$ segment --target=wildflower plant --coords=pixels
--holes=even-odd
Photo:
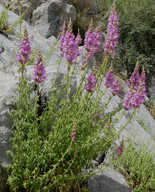
[[[25,64],[29,59],[31,52],[30,45],[26,31],[24,29],[24,37],[21,41],[20,46],[20,50],[17,55],[17,59],[22,65],[21,76],[17,91],[18,95],[15,102],[16,108],[12,113],[13,130],[12,145],[12,150],[8,152],[12,158],[12,162],[8,167],[9,173],[8,183],[10,187],[10,191],[31,191],[35,192],[50,191],[56,192],[63,191],[79,191],[79,185],[88,179],[93,172],[88,173],[83,170],[84,166],[91,167],[91,160],[97,157],[100,152],[106,152],[113,142],[132,119],[135,114],[135,111],[123,126],[120,127],[119,131],[116,131],[111,118],[122,109],[121,105],[113,109],[109,115],[105,115],[105,111],[108,103],[104,104],[100,102],[105,93],[102,90],[103,82],[102,65],[97,69],[92,70],[91,74],[88,77],[88,68],[86,67],[82,72],[76,69],[73,64],[77,63],[77,58],[81,53],[78,46],[81,42],[81,38],[79,34],[75,37],[72,31],[70,22],[67,29],[63,25],[58,44],[60,55],[68,61],[66,68],[68,71],[60,83],[56,82],[59,75],[59,67],[52,85],[50,95],[47,101],[45,101],[45,108],[40,103],[42,100],[39,88],[40,84],[46,80],[46,73],[41,52],[38,52],[37,62],[34,65],[34,70],[32,76],[35,85],[37,83],[37,90],[33,90],[28,83],[23,71]],[[108,87],[112,89],[112,97],[118,94],[119,88],[119,83],[114,78],[110,68],[110,86],[108,76],[106,78]],[[80,76],[80,81],[72,94],[71,92],[71,78],[74,73]],[[142,91],[141,86],[137,91],[139,93]],[[35,91],[35,96],[31,93]],[[94,49],[88,51],[94,51],[93,54],[95,53]],[[122,111],[124,116],[125,110]]]

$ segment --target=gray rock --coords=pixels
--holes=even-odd
[[[76,19],[76,11],[74,7],[75,6],[69,5],[68,6],[64,0],[51,0],[45,3],[44,3],[35,10],[34,9],[32,20],[32,25],[35,26],[36,30],[39,31],[40,34],[47,38],[53,35],[53,36],[57,37],[60,31],[60,28],[63,24],[65,20],[66,25],[67,24],[71,18],[73,25]]]
[[[14,89],[16,86],[17,82],[14,76],[8,73],[0,72],[0,182],[0,192],[4,192],[7,191],[7,187],[6,183],[7,177],[6,169],[5,168],[7,164],[11,162],[9,157],[7,156],[6,151],[7,151],[12,148],[11,147],[10,139],[11,135],[11,127],[10,112],[12,108],[12,100],[15,94],[14,93]]]
[[[24,13],[23,19],[28,22],[31,23],[32,15],[33,11],[39,6],[43,3],[47,1],[45,0],[28,0],[30,1],[25,0],[21,0],[20,3],[22,13]],[[11,10],[12,11],[17,14],[19,14],[18,5],[18,0],[15,0],[10,2],[10,0],[0,0],[0,3],[5,6],[9,6],[9,7]]]
[[[132,191],[128,186],[125,179],[124,178],[121,174],[109,168],[101,172],[96,175],[89,178],[88,183],[88,192],[132,192]]]
[[[149,95],[152,101],[153,101],[153,105],[155,106],[155,86],[151,86],[149,89]]]

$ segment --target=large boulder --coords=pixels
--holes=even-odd
[[[108,168],[103,171],[98,173],[94,176],[90,177],[88,181],[88,192],[132,192],[132,191],[128,186],[124,177],[118,172],[117,172],[110,168]]]
[[[9,73],[5,72],[0,72],[0,182],[0,192],[4,192],[7,191],[7,187],[6,183],[7,177],[7,173],[5,168],[7,164],[11,162],[9,157],[7,156],[6,151],[10,149],[11,149],[10,136],[11,138],[11,127],[10,112],[13,106],[11,106],[11,100],[13,99],[14,93],[14,89],[16,86],[17,81],[16,80],[14,76]]]
[[[50,0],[52,1],[48,1],[45,3],[36,8],[38,9],[34,10],[32,20],[32,24],[40,33],[42,35],[47,38],[53,35],[53,36],[57,37],[60,31],[60,27],[62,26],[64,22],[67,24],[71,18],[73,25],[76,19],[76,11],[74,7],[75,6],[69,5],[63,0]]]
[[[47,38],[54,35],[56,37],[57,37],[60,31],[60,27],[62,26],[64,22],[67,24],[71,18],[73,25],[76,19],[76,10],[74,6],[72,5],[67,4],[64,0],[28,0],[30,1],[25,0],[21,0],[20,3],[22,13],[24,13],[23,18],[26,21],[30,24],[32,24],[36,29],[38,31],[45,37]],[[18,0],[13,1],[5,0],[0,0],[0,3],[10,8],[14,13],[19,14],[19,4]]]
[[[30,23],[31,23],[32,15],[33,11],[39,6],[43,3],[47,1],[45,0],[28,0],[30,1],[25,0],[21,0],[20,3],[22,13],[24,13],[23,18],[26,21]],[[19,5],[18,7],[19,3],[18,0],[15,0],[10,2],[10,0],[0,0],[0,3],[5,6],[8,7],[9,7],[10,10],[17,14],[19,14]]]

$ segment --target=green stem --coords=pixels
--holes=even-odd
[[[69,78],[70,71],[70,67],[71,63],[68,63],[68,68],[67,66],[68,71],[67,72],[67,76],[66,89],[67,100],[69,101],[69,94],[70,80],[70,76]]]
[[[121,128],[116,134],[103,145],[103,147],[107,145],[117,137],[119,136],[119,135],[123,130],[130,122],[135,115],[137,111],[137,108],[135,108],[131,116]]]
[[[104,58],[103,62],[100,67],[98,71],[97,76],[98,77],[103,75],[104,76],[107,71],[107,64],[109,59],[109,55],[107,53]]]
[[[21,41],[22,33],[22,13],[20,0],[18,0],[18,9],[19,15],[20,21],[19,19],[20,29],[20,39]]]

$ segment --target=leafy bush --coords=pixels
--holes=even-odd
[[[31,191],[35,192],[44,191],[75,191],[79,189],[79,184],[86,180],[91,173],[82,172],[82,168],[85,166],[90,166],[90,161],[94,158],[101,152],[106,152],[111,143],[120,132],[116,133],[111,125],[111,129],[104,129],[111,121],[112,116],[121,109],[119,106],[107,116],[98,117],[99,114],[104,114],[106,109],[107,105],[100,102],[105,93],[101,89],[104,74],[98,74],[102,72],[103,66],[96,75],[98,79],[96,93],[86,91],[83,86],[87,76],[88,68],[86,67],[83,71],[79,70],[79,66],[74,65],[69,62],[67,68],[68,72],[62,79],[61,83],[58,84],[57,80],[59,76],[59,69],[56,75],[51,90],[51,95],[47,103],[43,100],[42,94],[39,88],[39,82],[36,81],[35,89],[32,89],[28,83],[24,75],[26,62],[28,62],[31,52],[26,27],[24,30],[24,36],[20,44],[20,49],[16,59],[20,62],[21,68],[20,67],[21,76],[18,89],[18,95],[15,102],[17,108],[12,113],[13,128],[12,149],[9,153],[12,158],[12,163],[8,167],[9,173],[8,183],[10,187],[10,191]],[[75,89],[75,93],[71,93],[70,88],[72,86],[71,81],[73,75],[78,73],[82,74],[80,82]],[[41,63],[42,61],[40,52],[37,60],[38,64],[35,69],[37,69],[36,76],[42,68],[44,74],[44,69]],[[32,96],[31,92],[35,93],[35,96]],[[112,97],[108,98],[110,103]],[[101,133],[104,134],[101,138]],[[119,129],[122,130],[124,126]]]
[[[53,191],[72,191],[70,190],[76,191],[78,188],[78,184],[81,183],[90,176],[86,173],[81,173],[83,166],[90,166],[90,160],[96,157],[101,152],[106,151],[109,146],[110,146],[115,134],[114,129],[105,129],[104,128],[109,120],[110,116],[99,119],[97,117],[98,112],[104,114],[105,106],[99,107],[100,103],[100,96],[104,94],[100,92],[98,96],[92,95],[87,92],[83,95],[82,84],[78,87],[71,100],[68,98],[70,92],[66,93],[67,84],[71,81],[70,77],[65,77],[62,81],[61,85],[54,84],[52,90],[50,100],[48,101],[47,106],[41,113],[38,113],[40,106],[38,102],[38,95],[34,98],[30,98],[30,88],[25,80],[21,80],[18,89],[18,97],[16,101],[17,106],[17,110],[13,111],[12,116],[14,124],[14,128],[12,142],[12,151],[10,151],[12,158],[12,164],[8,167],[11,172],[8,181],[11,191],[31,191],[35,192],[52,190]],[[71,138],[71,134],[77,134],[74,143]],[[121,108],[117,108],[112,114],[114,115]],[[100,138],[101,132],[103,135],[104,129],[106,134]],[[55,92],[55,87],[59,87],[61,88]],[[85,73],[84,75],[82,79],[85,79]]]
[[[11,114],[13,125],[12,150],[8,152],[12,158],[12,162],[8,167],[9,174],[8,183],[10,187],[10,191],[14,191],[46,192],[51,191],[55,192],[62,191],[76,191],[80,190],[79,185],[85,181],[93,172],[88,172],[83,170],[84,166],[89,168],[91,160],[97,157],[99,153],[106,153],[114,140],[132,119],[136,113],[137,109],[145,100],[145,73],[139,74],[138,67],[136,67],[133,76],[136,74],[136,80],[130,79],[129,85],[135,83],[136,87],[130,86],[130,92],[126,94],[123,103],[119,105],[109,113],[107,115],[105,112],[109,103],[113,97],[119,94],[120,88],[119,82],[114,76],[113,68],[111,67],[106,75],[110,54],[114,53],[117,42],[117,38],[115,38],[115,44],[113,39],[107,36],[107,41],[106,50],[103,62],[97,70],[95,66],[90,74],[89,61],[99,49],[102,44],[101,32],[101,28],[93,29],[91,24],[85,37],[84,51],[80,50],[78,46],[82,40],[79,34],[76,37],[72,32],[71,22],[67,27],[64,25],[60,34],[59,45],[60,55],[64,57],[68,62],[66,66],[67,74],[60,77],[59,68],[62,57],[58,63],[58,70],[55,76],[48,101],[40,89],[40,83],[44,81],[46,72],[43,65],[43,57],[39,49],[37,60],[33,74],[34,85],[33,88],[29,85],[28,80],[25,76],[25,66],[29,63],[32,52],[35,55],[31,48],[26,27],[24,29],[24,34],[20,42],[20,49],[16,55],[20,65],[19,72],[21,72],[15,103],[16,108]],[[122,126],[116,132],[114,124],[124,116],[126,110],[132,109],[135,108],[132,114]],[[115,14],[115,19],[110,20],[109,34],[111,30],[117,34],[116,22],[118,23],[117,13],[114,6],[109,17],[112,18]],[[101,102],[107,90],[103,91],[103,80],[106,87],[111,89],[111,95],[106,103]],[[78,74],[79,80],[72,93],[72,77]],[[83,65],[79,66],[76,62],[77,56],[83,53]],[[53,48],[47,54],[46,58],[48,61],[49,56]],[[120,116],[114,115],[119,112]],[[56,81],[61,78],[61,82]]]

